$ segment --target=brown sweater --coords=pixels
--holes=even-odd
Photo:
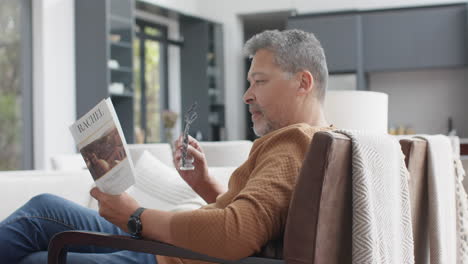
[[[330,128],[312,127],[306,124],[295,124],[272,132],[256,140],[253,145],[247,161],[232,173],[228,186],[228,191],[217,197],[216,202],[197,210],[175,213],[171,223],[171,231],[174,245],[212,256],[227,259],[238,259],[250,256],[260,251],[262,246],[272,239],[276,239],[282,236],[288,211],[290,200],[295,183],[313,135],[317,131],[329,130]],[[158,263],[202,263],[197,261],[172,258],[158,256]]]

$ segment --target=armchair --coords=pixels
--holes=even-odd
[[[56,235],[49,244],[49,251],[48,264],[66,263],[67,246],[72,245],[93,245],[133,251],[219,263],[264,263],[268,264],[293,263],[351,263],[351,219],[352,214],[351,199],[351,142],[345,135],[329,132],[320,132],[315,134],[304,162],[294,190],[284,234],[283,259],[275,259],[263,257],[249,257],[236,261],[222,260],[156,241],[134,239],[126,236],[119,236],[97,233],[74,231],[63,232]]]
[[[68,231],[57,234],[51,241],[49,247],[49,264],[65,263],[68,245],[93,245],[177,257],[218,263],[275,264],[290,263],[294,264],[315,263],[351,263],[352,247],[352,235],[351,142],[347,137],[341,134],[330,132],[319,132],[314,137],[304,161],[291,201],[284,235],[282,260],[262,257],[250,257],[235,261],[218,259],[171,245],[155,241],[134,239],[130,237],[78,231]],[[422,263],[425,256],[423,250],[423,238],[427,229],[427,221],[425,215],[427,211],[427,157],[426,152],[427,144],[424,140],[416,139],[401,139],[400,143],[405,157],[405,162],[410,174],[410,193],[414,240],[415,246],[415,263]]]

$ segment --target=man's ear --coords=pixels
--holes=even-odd
[[[298,73],[300,75],[298,76],[299,86],[297,91],[298,93],[298,95],[306,95],[313,91],[312,90],[314,86],[314,78],[312,74],[308,71],[305,70]]]

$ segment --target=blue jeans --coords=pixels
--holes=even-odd
[[[86,208],[72,202],[51,194],[43,194],[36,196],[0,223],[0,262],[12,264],[18,263],[23,264],[35,263],[36,264],[47,264],[47,250],[49,242],[54,235],[60,232],[70,230],[82,230],[107,233],[121,235],[129,235],[120,229],[100,216],[96,211]],[[93,264],[104,263],[122,264],[123,263],[140,263],[157,264],[154,255],[128,251],[118,251],[114,249],[91,246],[70,247],[67,257],[67,263]]]

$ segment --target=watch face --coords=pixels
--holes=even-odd
[[[129,233],[133,234],[137,233],[138,229],[138,224],[136,219],[135,218],[131,218],[128,222],[127,225],[129,232]]]
[[[128,222],[127,223],[128,233],[129,233],[133,236],[131,237],[139,238],[141,237],[142,227],[142,223],[140,217],[140,216],[145,209],[146,208],[140,207],[131,215]]]

